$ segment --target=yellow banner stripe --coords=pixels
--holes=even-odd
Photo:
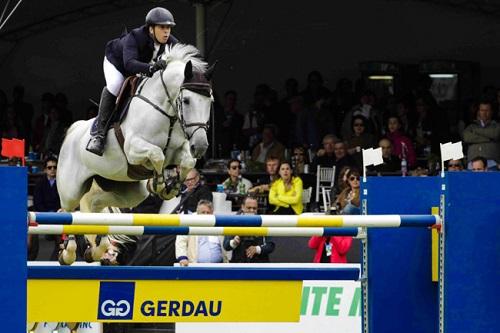
[[[146,226],[180,226],[180,215],[174,214],[133,214],[133,225]]]
[[[134,281],[135,285],[132,320],[98,320],[98,311],[103,307],[99,305],[100,280],[28,280],[28,322],[151,322],[298,322],[300,318],[300,309],[302,281],[158,281],[154,280]],[[68,307],[58,295],[71,295],[72,302]],[[176,308],[172,309],[174,302]]]
[[[68,234],[98,234],[100,235],[109,233],[109,226],[89,225],[64,225],[63,228],[63,233]]]
[[[320,216],[302,215],[298,217],[297,227],[343,227],[343,217],[341,216],[330,215]]]
[[[267,236],[269,231],[267,227],[224,227],[224,235],[229,235],[248,236]]]

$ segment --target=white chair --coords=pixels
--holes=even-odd
[[[326,187],[322,187],[322,194],[324,211],[327,212],[330,210],[331,204],[331,189],[329,190],[326,189]]]
[[[319,203],[321,198],[319,198],[320,194],[324,196],[323,193],[327,193],[329,194],[334,185],[335,179],[335,166],[331,167],[322,167],[318,165],[317,169],[316,178],[316,202]],[[324,188],[326,192],[323,191]],[[326,211],[326,206],[325,209]]]
[[[312,194],[312,187],[310,187],[306,189],[303,189],[302,198],[302,203],[304,207],[304,209],[305,211],[307,206],[310,202],[310,201]]]

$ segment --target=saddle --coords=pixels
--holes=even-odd
[[[121,149],[124,154],[124,136],[120,126],[121,123],[126,116],[129,108],[130,103],[137,90],[137,88],[143,80],[143,76],[129,76],[124,82],[122,86],[116,102],[116,106],[113,118],[111,121],[114,132]],[[131,179],[140,180],[147,179],[153,177],[153,171],[146,168],[140,165],[133,165],[127,162],[128,165],[127,174]]]

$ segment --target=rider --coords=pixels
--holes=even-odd
[[[166,67],[166,62],[158,57],[165,51],[165,45],[174,45],[179,41],[171,34],[171,30],[175,23],[173,16],[166,8],[156,7],[148,12],[145,19],[145,25],[135,29],[119,38],[109,41],[106,46],[103,66],[106,83],[101,95],[99,110],[95,132],[88,143],[86,149],[95,154],[102,156],[109,123],[114,110],[117,96],[126,77],[141,73],[146,75],[151,76],[157,71]]]

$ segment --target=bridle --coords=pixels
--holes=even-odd
[[[206,123],[198,122],[187,123],[184,118],[183,99],[183,91],[188,90],[208,97],[212,97],[212,91],[210,82],[207,81],[201,73],[193,73],[193,78],[184,81],[182,85],[180,86],[177,98],[174,100],[168,90],[163,77],[164,69],[160,70],[160,77],[163,88],[167,97],[168,102],[174,111],[173,115],[167,113],[166,111],[146,97],[141,94],[142,89],[149,78],[146,78],[136,93],[132,98],[136,97],[146,102],[157,111],[169,119],[170,124],[167,142],[164,151],[168,148],[175,123],[179,120],[184,137],[189,141],[193,136],[196,131],[202,129],[206,132],[208,132],[209,124],[209,120]],[[194,131],[189,136],[187,133],[187,128],[196,127]]]

